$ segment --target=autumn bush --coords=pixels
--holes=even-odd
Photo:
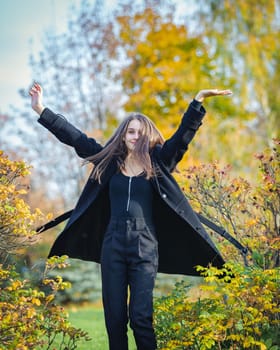
[[[223,227],[232,235],[251,251],[249,257],[251,263],[264,269],[278,267],[280,266],[280,152],[280,140],[273,140],[273,147],[269,148],[262,153],[253,155],[259,162],[259,170],[255,175],[255,183],[251,183],[247,180],[243,178],[235,178],[231,177],[231,166],[222,166],[217,163],[207,164],[203,164],[199,166],[189,167],[186,171],[182,173],[180,181],[184,190],[193,207],[199,212],[217,224]],[[241,261],[236,253],[236,248],[230,243],[225,241],[221,238],[214,235],[222,244],[222,250],[227,260]]]
[[[155,299],[155,326],[160,349],[191,349],[195,350],[218,349],[266,349],[275,350],[280,349],[280,233],[280,142],[274,139],[272,148],[254,156],[259,162],[259,171],[253,184],[242,178],[231,178],[229,166],[223,167],[217,163],[188,168],[180,177],[181,183],[194,208],[222,227],[249,249],[248,257],[242,256],[233,245],[216,234],[211,233],[227,261],[227,265],[222,271],[211,267],[197,267],[203,278],[195,299],[189,285],[182,280],[169,295]]]
[[[0,256],[2,261],[6,260],[10,254],[18,252],[26,246],[29,246],[37,240],[36,232],[34,230],[34,224],[42,218],[42,214],[38,208],[35,212],[31,212],[30,207],[24,202],[23,195],[27,193],[27,188],[23,184],[23,178],[29,174],[29,167],[22,161],[11,161],[0,149],[0,199],[1,203],[0,208]]]
[[[249,268],[235,263],[222,270],[218,270],[214,268],[198,268],[204,277],[204,282],[200,287],[201,297],[194,301],[188,294],[190,286],[183,282],[177,283],[173,291],[167,296],[158,298],[155,303],[155,326],[159,348],[163,350],[172,349],[212,350],[221,349],[225,350],[234,349],[238,350],[245,349],[279,350],[280,330],[280,296],[279,291],[280,273],[279,269],[263,269],[254,266]]]
[[[15,265],[8,263],[10,255],[23,253],[23,248],[29,246],[38,240],[34,227],[43,217],[42,213],[36,209],[33,213],[22,197],[27,189],[23,187],[22,180],[30,172],[28,167],[23,161],[12,161],[0,150],[0,256],[1,260],[0,269],[0,349],[7,349],[28,350],[40,347],[47,349],[54,349],[54,341],[59,342],[59,349],[77,349],[77,342],[88,338],[87,334],[81,330],[72,327],[68,320],[68,316],[64,309],[55,303],[55,297],[59,291],[69,287],[69,283],[63,281],[60,276],[49,278],[50,270],[67,267],[66,257],[47,259],[37,287],[29,279],[23,279],[15,269]]]

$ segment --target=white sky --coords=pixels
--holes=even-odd
[[[31,83],[31,70],[29,64],[29,56],[31,52],[37,54],[42,47],[40,43],[45,32],[49,30],[54,30],[58,33],[66,30],[67,26],[67,16],[72,5],[78,6],[81,0],[0,0],[0,113],[8,113],[10,109],[10,104],[20,108],[22,105],[22,100],[18,93],[19,88],[27,88]]]

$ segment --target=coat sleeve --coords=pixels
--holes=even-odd
[[[187,110],[184,114],[180,124],[176,131],[163,145],[160,152],[160,158],[169,171],[172,172],[187,150],[189,144],[195,135],[196,132],[202,123],[202,120],[206,112],[204,108],[199,101],[193,100],[190,104]]]
[[[89,137],[67,121],[65,117],[61,115],[56,114],[49,109],[45,108],[37,121],[53,134],[63,143],[73,147],[78,155],[83,158],[86,158],[99,152],[104,148],[94,139]]]

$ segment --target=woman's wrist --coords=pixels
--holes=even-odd
[[[41,105],[37,105],[33,107],[33,110],[40,116],[45,108],[44,106],[40,104]]]
[[[198,93],[197,94],[194,99],[199,102],[202,103],[204,99],[204,98],[200,92]]]

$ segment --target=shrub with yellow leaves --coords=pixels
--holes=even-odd
[[[223,227],[233,236],[249,249],[250,255],[250,262],[263,268],[263,269],[276,267],[280,267],[280,140],[273,140],[274,147],[254,156],[260,161],[259,172],[256,176],[256,183],[252,184],[243,178],[231,178],[230,174],[231,166],[222,166],[216,163],[190,167],[181,175],[180,180],[188,198],[196,210],[217,224]],[[234,246],[215,234],[213,236],[221,248],[226,260],[240,260]]]
[[[19,250],[36,242],[38,238],[34,229],[35,224],[39,222],[44,217],[38,208],[33,213],[23,199],[23,195],[28,191],[22,183],[23,178],[29,174],[30,168],[22,161],[11,161],[0,149],[0,234],[0,257],[3,261],[10,253],[15,253]]]
[[[55,303],[55,297],[59,291],[69,287],[69,283],[63,281],[62,277],[48,278],[49,271],[59,268],[67,267],[66,257],[55,257],[47,261],[41,275],[39,287],[34,287],[31,281],[21,278],[14,265],[6,265],[10,254],[20,253],[22,248],[34,244],[37,240],[36,232],[34,227],[43,216],[39,210],[32,212],[22,197],[26,190],[22,186],[20,180],[29,173],[29,168],[23,161],[12,161],[0,150],[0,258],[3,262],[0,266],[0,349],[32,350],[44,345],[46,349],[51,349],[56,339],[57,348],[70,350],[76,349],[78,340],[89,340],[87,333],[75,328],[69,323],[67,314],[63,308]]]
[[[274,140],[274,146],[255,157],[260,161],[259,172],[256,176],[256,183],[252,184],[243,178],[230,178],[230,166],[222,167],[217,163],[191,167],[181,175],[181,183],[194,208],[219,225],[225,227],[228,232],[249,248],[247,265],[243,264],[241,256],[233,245],[215,234],[213,237],[227,261],[225,268],[219,270],[213,267],[197,267],[203,278],[195,299],[193,289],[183,281],[177,284],[169,295],[155,300],[155,327],[158,340],[159,349],[164,350],[180,349],[203,350],[241,350],[246,349],[257,350],[280,350],[280,160],[280,140]]]
[[[201,285],[201,295],[196,301],[189,297],[189,286],[184,282],[177,283],[173,291],[167,296],[158,298],[155,303],[155,326],[159,349],[164,350],[186,349],[197,350],[241,350],[246,349],[255,350],[279,350],[280,330],[280,296],[279,292],[280,278],[280,268],[264,270],[257,266],[247,268],[239,264],[229,264],[223,269],[219,270],[213,267],[207,268],[197,267],[204,277],[204,281]]]
[[[60,258],[54,257],[47,261],[45,269],[43,273],[40,288],[34,288],[29,280],[21,280],[18,274],[12,266],[5,267],[0,264],[0,349],[12,349],[25,350],[38,349],[38,346],[45,346],[46,349],[51,349],[51,346],[55,344],[64,349],[73,350],[77,348],[77,342],[80,340],[89,340],[88,334],[80,329],[74,328],[68,320],[68,315],[64,308],[59,305],[55,304],[55,296],[59,291],[69,287],[69,283],[64,281],[58,276],[53,279],[48,278],[48,274],[52,269],[65,268],[67,265],[65,256]]]

